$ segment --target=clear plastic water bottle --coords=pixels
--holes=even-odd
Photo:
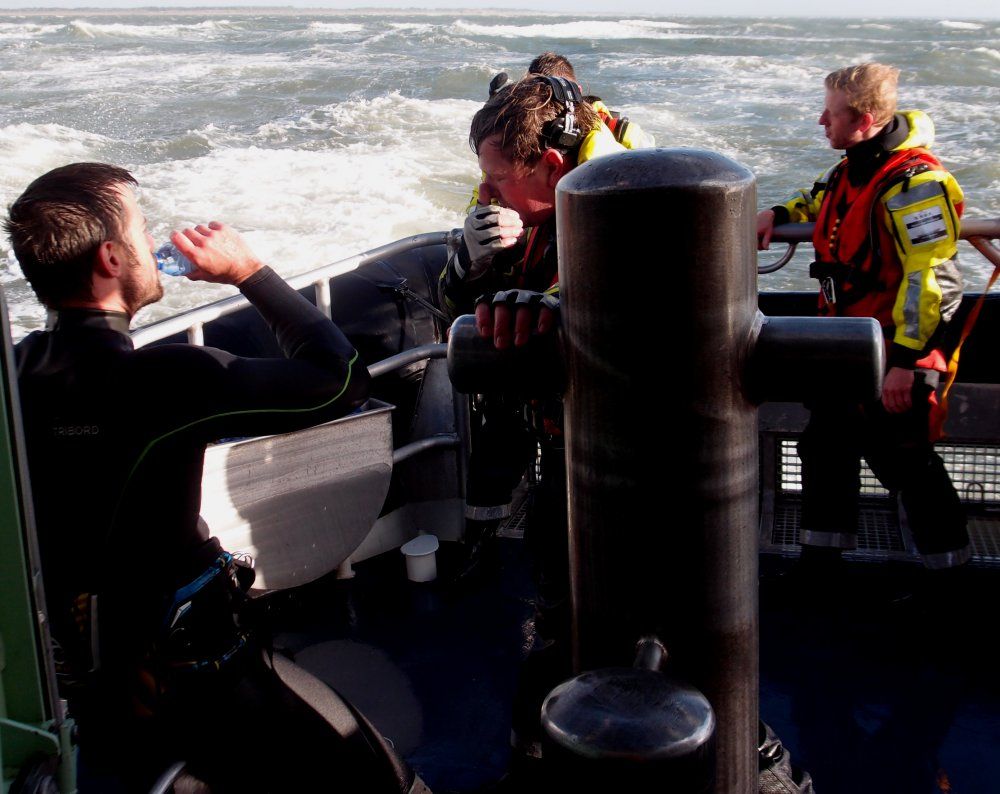
[[[178,250],[174,244],[168,241],[157,250],[155,255],[158,269],[168,275],[173,276],[182,276],[193,271],[195,267],[192,262],[188,259]]]

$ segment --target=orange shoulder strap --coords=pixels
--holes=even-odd
[[[969,242],[988,260],[994,265],[994,270],[983,292],[966,318],[961,335],[948,363],[947,373],[938,411],[932,422],[931,435],[932,441],[944,437],[944,424],[947,417],[949,393],[957,375],[961,349],[963,344],[972,331],[977,321],[987,294],[1000,275],[1000,251],[984,237],[970,237]]]

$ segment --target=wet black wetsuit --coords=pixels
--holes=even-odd
[[[214,730],[220,752],[240,746],[252,755],[254,742],[226,744],[212,715],[219,710],[225,724],[280,710],[289,697],[272,683],[248,687],[231,713],[226,703],[205,703],[196,715],[177,710],[165,721],[136,710],[135,669],[162,620],[164,596],[198,576],[219,555],[219,545],[198,525],[205,444],[221,438],[288,432],[348,413],[365,400],[370,376],[342,331],[267,267],[245,280],[239,287],[271,327],[287,358],[241,358],[217,349],[176,344],[134,350],[125,314],[79,309],[62,310],[53,330],[31,334],[16,346],[19,384],[48,605],[54,634],[71,658],[84,651],[73,612],[81,594],[98,593],[101,664],[97,687],[84,688],[76,707],[83,743],[116,755],[112,768],[157,743],[170,742],[193,721],[203,731]],[[250,726],[236,723],[232,729],[245,732]]]

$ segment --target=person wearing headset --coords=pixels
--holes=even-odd
[[[583,97],[577,84],[564,78],[531,74],[495,93],[472,119],[469,143],[478,156],[483,179],[479,189],[479,205],[467,216],[462,233],[455,235],[452,249],[440,280],[441,303],[454,316],[476,310],[481,335],[493,337],[497,348],[526,344],[532,326],[528,319],[537,314],[536,331],[550,330],[558,303],[558,283],[555,229],[555,188],[560,178],[582,162],[625,150]],[[530,300],[539,310],[523,306],[516,325],[507,304],[526,299],[523,290],[538,294]],[[476,309],[477,297],[504,292],[496,301],[495,311],[488,311],[484,302]]]
[[[533,334],[550,332],[557,325],[559,300],[555,215],[556,185],[562,177],[582,162],[625,150],[581,94],[576,83],[561,77],[530,75],[494,93],[472,120],[469,140],[483,173],[478,206],[467,216],[463,231],[457,235],[439,283],[442,305],[455,316],[475,311],[479,333],[501,349],[526,344]],[[514,746],[526,755],[535,755],[540,745],[539,710],[542,697],[568,674],[568,573],[564,463],[559,395],[541,394],[526,408],[516,396],[491,394],[483,399],[485,422],[473,448],[467,496],[467,518],[496,522],[497,514],[486,511],[502,509],[537,447],[541,450],[541,477],[533,490],[525,539],[534,557],[539,594],[535,619],[536,648],[526,661],[514,707]]]
[[[655,139],[627,116],[611,109],[597,95],[586,95],[582,98],[596,113],[601,122],[605,125],[619,143],[628,150],[655,147]],[[572,64],[566,56],[547,50],[535,57],[528,66],[527,75],[538,75],[566,79],[583,91]],[[500,72],[493,77],[489,85],[489,96],[491,97],[513,84],[507,72]],[[473,191],[466,212],[471,211],[480,203],[478,185]]]

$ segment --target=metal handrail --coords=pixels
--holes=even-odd
[[[446,358],[448,345],[444,343],[428,343],[402,352],[372,364],[367,368],[372,379],[378,377],[426,359]]]
[[[393,467],[417,455],[434,449],[451,448],[458,448],[462,442],[457,433],[443,433],[430,436],[400,447],[394,450],[392,458]]]
[[[317,306],[329,317],[331,313],[329,279],[333,276],[377,260],[418,248],[447,243],[450,232],[433,232],[408,237],[285,279],[293,288],[298,289],[311,285],[316,287]],[[250,305],[245,297],[238,295],[210,303],[135,329],[131,335],[135,346],[140,347],[181,332],[187,332],[189,344],[203,345],[202,327],[208,322],[230,314]]]
[[[791,260],[799,243],[812,241],[815,223],[789,223],[774,227],[771,238],[771,242],[787,243],[788,247],[778,260],[762,265],[758,265],[758,274],[765,274],[774,272],[782,268]],[[960,239],[980,238],[995,239],[1000,238],[1000,218],[992,219],[970,219],[961,221]]]

